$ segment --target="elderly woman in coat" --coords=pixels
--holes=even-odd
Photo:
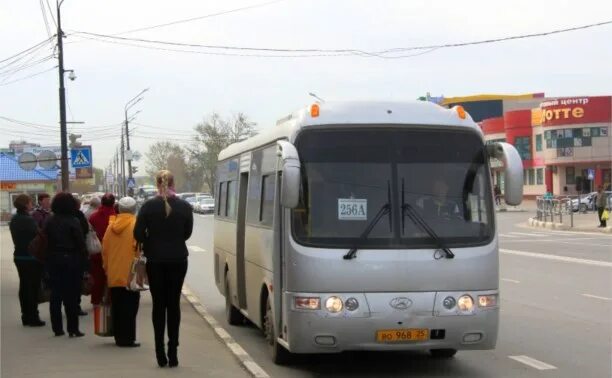
[[[141,345],[136,342],[136,318],[139,306],[140,295],[139,291],[130,291],[126,289],[131,266],[138,252],[133,234],[135,223],[136,201],[130,197],[124,197],[118,202],[119,214],[111,217],[103,239],[102,255],[103,267],[107,277],[108,286],[111,292],[112,304],[112,317],[115,342],[118,347],[137,347]]]

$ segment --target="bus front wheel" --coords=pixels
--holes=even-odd
[[[244,317],[242,313],[232,304],[231,300],[230,281],[229,274],[226,274],[225,283],[225,310],[227,323],[231,325],[240,325],[244,323]]]
[[[435,358],[445,359],[452,358],[457,353],[457,349],[431,349],[430,352],[431,356]]]
[[[275,329],[275,325],[273,313],[269,297],[266,299],[266,309],[264,317],[263,331],[268,344],[272,359],[275,364],[284,365],[290,362],[291,357],[291,353],[281,345],[277,341],[278,334]]]

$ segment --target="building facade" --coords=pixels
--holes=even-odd
[[[609,189],[612,181],[611,167],[612,163],[612,96],[571,97],[565,98],[546,98],[543,93],[519,95],[480,95],[464,97],[444,98],[440,104],[450,107],[457,105],[463,106],[482,129],[487,143],[506,142],[515,146],[523,160],[524,170],[524,193],[526,198],[532,198],[549,192],[558,195],[573,195],[595,191],[600,184]],[[502,167],[493,165],[493,181],[503,189],[504,185]]]

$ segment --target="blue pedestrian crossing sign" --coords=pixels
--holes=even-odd
[[[593,180],[595,175],[594,169],[589,168],[587,172],[587,176],[588,180]]]
[[[134,189],[136,187],[136,183],[134,178],[128,178],[127,183],[127,187],[131,189]]]
[[[71,149],[71,161],[72,167],[77,168],[87,168],[92,167],[92,159],[91,146],[82,146]]]

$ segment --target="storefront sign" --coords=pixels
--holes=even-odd
[[[17,184],[15,183],[11,183],[4,182],[0,183],[0,190],[16,190],[17,186]]]
[[[569,125],[574,124],[597,123],[612,122],[612,96],[601,96],[599,97],[564,98],[546,101],[541,104],[541,126]]]

